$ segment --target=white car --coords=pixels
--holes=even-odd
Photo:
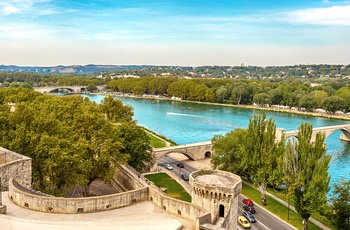
[[[165,164],[165,168],[169,169],[167,170],[172,170],[173,169],[172,165],[168,164]]]

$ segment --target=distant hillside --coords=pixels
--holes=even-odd
[[[26,66],[4,65],[0,65],[0,71],[5,72],[16,72],[37,73],[75,73],[79,74],[90,73],[97,73],[106,71],[127,70],[132,70],[144,68],[146,66],[138,65],[97,65],[89,64],[91,65],[87,65],[83,66],[84,65],[56,66],[47,67],[39,66]]]

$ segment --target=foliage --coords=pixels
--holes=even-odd
[[[132,122],[124,122],[118,126],[118,132],[117,136],[124,144],[123,149],[122,147],[121,152],[129,156],[128,163],[131,166],[135,169],[140,172],[146,169],[146,164],[152,160],[152,148],[150,144],[150,140],[143,128],[139,126]]]
[[[105,115],[107,119],[113,122],[131,122],[132,120],[132,116],[134,115],[132,106],[127,105],[123,105],[122,101],[117,99],[114,99],[113,96],[109,95],[109,96],[104,97],[99,105],[99,107],[101,110]]]
[[[212,156],[211,162],[215,168],[219,168],[221,170],[225,170],[233,173],[242,175],[244,174],[244,170],[242,166],[242,153],[241,146],[244,141],[245,133],[248,132],[244,129],[236,129],[229,132],[224,135],[215,135],[212,139],[212,144],[216,154]]]
[[[281,184],[282,180],[282,174],[278,167],[284,150],[284,138],[279,142],[275,142],[276,134],[276,125],[273,119],[266,120],[266,114],[259,115],[254,115],[254,117],[249,120],[248,128],[245,134],[242,144],[242,166],[250,176],[261,192],[262,205],[266,205],[266,201],[265,194],[267,185],[270,184],[276,186]]]
[[[330,218],[329,218],[332,222],[336,229],[343,230],[350,229],[350,180],[346,181],[343,179],[337,183],[334,184],[334,189],[332,198],[329,200],[331,201],[332,213],[330,213]]]
[[[326,153],[324,146],[325,135],[321,133],[316,134],[315,140],[312,140],[312,125],[307,123],[302,123],[298,130],[298,142],[293,139],[288,140],[284,158],[283,169],[285,179],[285,183],[288,187],[290,192],[294,197],[294,205],[296,210],[303,220],[303,229],[308,229],[308,220],[311,215],[311,213],[321,209],[326,204],[327,200],[326,194],[329,189],[329,182],[330,178],[328,174],[328,170],[330,158]]]
[[[87,196],[89,194],[88,187],[93,180],[100,177],[107,182],[112,179],[118,166],[127,162],[131,156],[135,163],[139,158],[135,159],[133,152],[143,153],[149,151],[149,139],[135,123],[130,120],[130,127],[118,126],[113,124],[110,120],[106,119],[105,115],[97,104],[82,96],[69,96],[63,97],[43,95],[34,91],[22,88],[0,89],[0,118],[1,122],[0,139],[0,145],[19,153],[33,158],[33,188],[55,195],[64,195],[68,189],[76,185],[81,185],[85,187]],[[8,102],[15,102],[15,110],[11,113]],[[150,158],[143,158],[143,163]],[[129,133],[123,135],[124,131]],[[129,121],[130,117],[125,119]]]
[[[220,169],[225,170],[242,175],[248,175],[248,177],[253,179],[254,183],[257,184],[261,192],[261,200],[264,205],[266,205],[266,200],[265,196],[266,188],[268,184],[275,186],[282,184],[282,173],[278,168],[284,149],[284,139],[277,143],[275,140],[276,134],[276,127],[275,123],[272,119],[266,120],[266,116],[264,112],[261,116],[255,115],[254,118],[250,118],[248,128],[246,129],[237,129],[224,135],[226,136],[217,135],[212,139],[213,147],[216,153],[213,157],[212,162],[214,166]]]
[[[324,107],[326,111],[336,112],[335,111],[339,110],[341,111],[347,108],[347,106],[345,101],[346,100],[342,98],[337,96],[329,96],[331,97],[326,97],[323,101],[323,109]]]

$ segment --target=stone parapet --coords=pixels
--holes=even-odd
[[[4,148],[0,147],[0,176],[2,179],[2,191],[9,191],[9,178],[13,178],[17,181],[23,186],[27,188],[31,188],[32,174],[32,159],[23,155],[16,153]]]
[[[143,201],[148,199],[148,188],[146,187],[126,192],[111,195],[91,197],[75,198],[52,197],[41,195],[37,195],[29,192],[16,182],[12,179],[10,179],[9,188],[9,199],[16,204],[22,207],[37,211],[53,213],[67,213],[65,214],[95,212],[109,210],[123,207],[131,205],[135,203]]]

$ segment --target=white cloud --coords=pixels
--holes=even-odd
[[[288,13],[288,17],[289,21],[295,23],[327,25],[331,25],[350,26],[350,5],[345,6],[335,6],[324,8],[317,8],[302,10],[293,11]]]
[[[11,14],[20,13],[24,11],[29,11],[35,4],[47,2],[50,0],[0,0],[0,15],[7,15]]]

